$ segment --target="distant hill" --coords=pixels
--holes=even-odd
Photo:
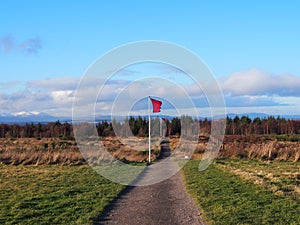
[[[258,117],[259,118],[266,118],[270,116],[274,116],[275,118],[279,116],[282,118],[289,119],[296,119],[296,120],[300,119],[300,115],[271,115],[263,113],[248,113],[236,114],[230,113],[228,114],[227,114],[229,118],[234,118],[236,116],[242,117],[243,116],[248,116],[250,119],[254,119]]]
[[[72,121],[72,117],[63,117],[53,116],[46,113],[38,112],[31,112],[21,111],[23,112],[9,113],[4,113],[0,114],[0,123],[12,124],[17,123],[15,124],[35,123],[41,123],[54,122],[59,120],[62,122],[70,122]],[[271,115],[262,113],[258,113],[252,112],[254,113],[249,113],[235,114],[231,113],[227,114],[228,117],[233,118],[236,116],[242,117],[243,116],[247,116],[252,119],[256,118],[257,117],[262,118],[266,118]],[[101,115],[96,116],[95,121],[98,122],[104,121],[111,122],[111,116],[107,115]],[[280,115],[281,118],[300,120],[300,115]],[[168,120],[172,120],[173,116],[165,115],[160,115],[152,114],[152,118],[156,117],[157,116],[168,119]],[[125,116],[118,116],[113,118],[117,119],[116,120],[120,121],[124,120]],[[141,117],[145,119],[149,119],[147,115],[142,115]],[[220,115],[215,117],[215,119],[221,118],[225,117]],[[200,121],[204,119],[204,117],[199,117]],[[272,116],[276,117],[279,115],[274,115]],[[134,116],[132,117],[136,118],[139,116]]]
[[[233,118],[237,116],[241,117],[243,116],[247,116],[251,119],[258,118],[256,117],[261,118],[267,118],[269,115],[270,117],[270,115],[263,113],[248,113],[236,114],[230,113],[228,114],[227,114],[229,118]]]
[[[58,120],[63,121],[68,119],[69,118],[51,116],[51,115],[45,113],[35,112],[29,112],[21,111],[23,112],[11,113],[6,113],[0,114],[0,123],[12,124],[14,123],[21,124],[34,122],[32,123],[38,123],[38,122],[42,123],[53,122]]]

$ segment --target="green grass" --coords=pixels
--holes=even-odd
[[[120,192],[125,187],[112,182],[102,177],[88,166],[60,166],[56,165],[48,166],[20,166],[0,165],[0,224],[91,224],[103,210]]]
[[[299,142],[300,140],[300,135],[298,134],[284,134],[280,135],[272,134],[267,134],[265,135],[258,135],[265,138],[263,139],[265,140],[269,140],[274,139],[278,141],[284,141],[295,142]]]
[[[284,141],[299,142],[300,140],[300,135],[295,134],[293,135],[276,135],[275,138],[279,141]]]
[[[242,179],[241,177],[226,170],[221,166],[224,162],[219,160],[222,164],[216,163],[212,164],[207,170],[200,172],[198,170],[199,161],[191,161],[184,167],[183,171],[187,187],[190,193],[191,193],[202,210],[205,218],[210,224],[225,224],[223,225],[235,224],[300,224],[300,201],[286,196],[280,196],[276,195],[270,190],[259,185],[255,185],[250,181]]]
[[[288,196],[292,198],[300,199],[300,164],[298,161],[297,163],[285,161],[280,162],[276,161],[272,161],[268,162],[264,161],[244,160],[237,160],[231,159],[229,160],[218,161],[223,164],[223,168],[237,174],[241,174],[242,177],[255,183],[259,182],[264,186],[271,190],[278,195],[284,195]]]

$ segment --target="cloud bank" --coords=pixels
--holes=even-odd
[[[286,112],[290,114],[300,113],[300,77],[289,74],[276,75],[264,72],[257,69],[252,69],[248,71],[234,73],[225,78],[220,79],[220,84],[223,91],[228,113],[232,108],[240,112],[243,107],[245,111],[264,111],[269,113],[272,109],[275,115],[282,108],[282,113]],[[62,78],[54,78],[45,80],[31,81],[20,85],[20,82],[0,83],[0,113],[13,113],[21,111],[36,111],[48,113],[57,116],[71,116],[73,100],[76,93],[76,89],[80,80],[80,78],[68,77]],[[100,79],[94,78],[85,83],[83,96],[78,96],[83,106],[90,104],[97,104],[97,110],[103,115],[110,114],[110,110],[115,99],[122,91],[126,87],[130,84],[130,80],[123,80],[119,79],[108,82],[104,88],[99,92],[100,86],[99,87]],[[169,93],[184,107],[187,100],[176,90],[172,83],[166,84],[162,84],[157,88],[150,83],[141,81],[131,85],[128,93],[134,95],[141,92],[147,94],[149,91],[157,96],[164,94]],[[192,99],[197,108],[201,109],[209,107],[204,95],[199,88],[194,85],[181,85]],[[99,98],[95,100],[95,93],[99,93]]]
[[[238,72],[233,74],[224,80],[222,87],[223,87],[225,93],[229,93],[235,96],[247,95],[254,96],[266,95],[291,96],[300,96],[300,78],[289,74],[275,75],[269,73],[263,72],[257,69],[253,69],[245,72]]]

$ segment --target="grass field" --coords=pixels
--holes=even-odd
[[[232,168],[239,168],[241,171],[250,168],[256,170],[261,167],[267,168],[267,165],[261,165],[257,162],[245,161],[219,160],[210,166],[207,170],[200,172],[198,170],[199,161],[190,161],[183,170],[188,190],[193,195],[204,214],[205,219],[211,224],[293,224],[300,224],[300,200],[295,195],[287,194],[276,194],[269,187],[263,183],[256,183],[251,179],[245,179],[239,174],[233,172]],[[280,162],[269,167],[276,175],[283,174],[283,178],[286,172],[290,170],[299,172],[299,164],[285,162],[281,165]],[[299,186],[299,181],[293,179],[287,180],[284,178],[278,183],[293,182]],[[268,174],[267,169],[265,173]]]
[[[108,180],[103,178],[88,166],[61,166],[57,165],[31,166],[22,166],[0,165],[0,224],[91,224],[96,217],[98,216],[108,203],[117,196],[124,186],[113,183]]]
[[[282,162],[275,161],[267,162],[263,161],[245,160],[234,160],[229,160],[218,161],[222,164],[218,164],[226,171],[230,170],[229,171],[238,175],[243,178],[252,182],[255,184],[265,187],[272,191],[275,195],[286,196],[296,199],[300,200],[300,163],[295,163],[282,161]]]
[[[185,176],[188,189],[196,199],[205,216],[206,220],[212,224],[300,224],[300,203],[298,190],[299,186],[299,164],[288,162],[274,162],[270,163],[255,161],[227,160],[219,160],[203,172],[198,172],[199,161],[190,161],[183,170]],[[0,224],[91,224],[100,214],[107,204],[117,196],[124,187],[104,179],[88,166],[64,166],[56,165],[26,166],[0,165]]]
[[[0,138],[0,163],[4,164],[23,165],[80,165],[87,164],[77,145],[75,140],[62,140],[59,138],[22,138],[16,139]],[[147,149],[147,142],[146,144],[146,148],[143,148],[146,140],[145,138],[141,138],[141,142],[139,146],[130,137],[126,141],[132,145],[126,146],[116,137],[102,137],[101,142],[110,153],[114,157],[126,162],[136,162],[140,163],[147,162],[148,158],[148,151],[135,151],[140,148]],[[155,146],[153,142],[152,160],[155,160],[159,151],[159,142],[156,142]],[[86,144],[92,146],[99,146],[99,139],[90,138]]]

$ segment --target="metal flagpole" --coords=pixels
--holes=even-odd
[[[148,134],[149,138],[149,156],[148,161],[150,165],[151,161],[151,129],[150,131],[151,127],[151,123],[150,108],[150,95],[148,98],[148,114],[149,126],[149,130],[148,128],[149,132],[149,136]]]
[[[162,136],[162,118],[159,118],[160,124],[160,136],[162,139],[163,134]]]

